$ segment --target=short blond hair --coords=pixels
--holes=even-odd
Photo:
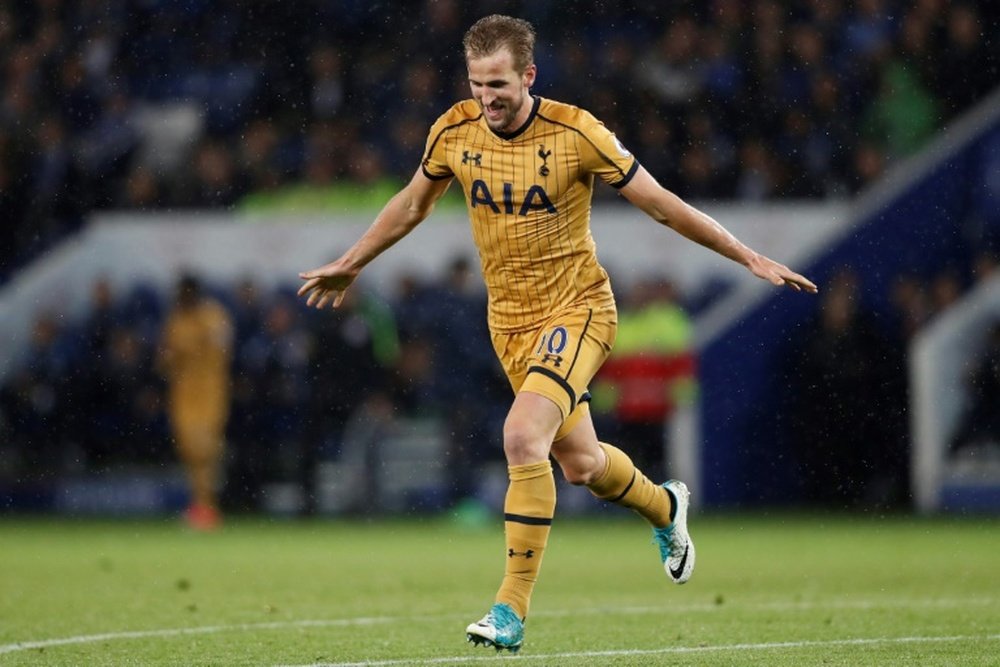
[[[525,20],[504,15],[494,14],[479,19],[471,26],[463,38],[463,44],[466,60],[475,59],[491,55],[505,46],[512,55],[514,68],[518,72],[524,72],[534,61],[535,32],[532,24]]]

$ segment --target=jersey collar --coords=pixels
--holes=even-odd
[[[490,127],[490,131],[498,137],[505,140],[511,140],[522,134],[531,124],[537,114],[540,104],[541,98],[537,95],[533,97],[533,103],[531,111],[525,122],[517,129],[508,133],[494,131]]]

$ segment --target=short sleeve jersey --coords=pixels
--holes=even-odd
[[[170,378],[175,389],[180,391],[189,390],[196,393],[203,391],[207,385],[213,387],[228,382],[229,367],[233,332],[230,318],[225,308],[215,301],[206,299],[196,306],[187,310],[174,309],[165,325],[164,345],[173,359]]]
[[[607,273],[598,262],[590,227],[590,214],[595,175],[617,189],[627,184],[638,170],[638,162],[600,121],[588,112],[571,105],[535,97],[529,120],[516,132],[502,136],[489,128],[475,99],[458,103],[438,119],[429,132],[422,168],[428,179],[456,178],[462,186],[488,292],[490,329],[497,332],[523,331],[539,325],[556,311],[576,307],[603,308],[614,304]]]

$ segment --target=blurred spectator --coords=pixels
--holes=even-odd
[[[114,185],[126,177],[129,160],[139,144],[139,137],[132,118],[131,100],[123,94],[117,92],[104,98],[101,111],[97,114],[95,122],[79,134],[76,150],[76,156],[79,166],[88,176],[93,189],[89,196],[98,206],[106,208],[111,204],[114,192]]]
[[[358,285],[347,291],[340,308],[316,313],[317,322],[309,327],[315,336],[308,361],[309,413],[307,440],[310,456],[302,461],[302,481],[308,490],[315,483],[314,468],[321,454],[329,458],[354,456],[349,451],[348,424],[354,419],[356,435],[367,415],[392,411],[389,395],[389,368],[396,364],[400,354],[399,338],[394,317],[389,309]]]
[[[712,159],[712,155],[704,145],[692,145],[682,155],[680,161],[680,169],[686,176],[685,189],[683,193],[684,197],[695,200],[707,200],[722,199],[728,191],[724,178],[725,174]]]
[[[91,300],[86,320],[83,327],[85,352],[96,359],[109,347],[111,332],[121,317],[121,313],[116,307],[116,301],[110,280],[106,277],[102,276],[95,281],[91,288]]]
[[[781,178],[778,165],[771,152],[759,138],[749,138],[741,145],[739,151],[739,159],[740,171],[736,180],[736,190],[740,198],[747,201],[763,201],[776,198],[781,194],[779,189]]]
[[[117,320],[99,349],[94,348],[77,383],[76,399],[86,396],[90,402],[86,418],[81,418],[76,437],[82,438],[89,469],[102,470],[119,463],[163,462],[166,434],[166,424],[163,418],[163,392],[154,374],[152,351],[137,329]],[[91,338],[96,343],[100,338]]]
[[[1000,372],[1000,323],[996,323],[990,330],[985,348],[979,357],[965,387],[968,407],[963,415],[952,440],[951,449],[955,453],[975,448],[990,447],[1000,454]]]
[[[343,58],[340,52],[331,45],[324,44],[315,48],[310,55],[311,87],[310,103],[313,118],[325,120],[334,118],[341,109],[344,101]]]
[[[75,176],[75,166],[64,125],[58,117],[53,115],[42,120],[38,127],[37,146],[31,158],[31,179],[38,197],[35,202],[34,214],[40,221],[52,215],[58,215],[69,192],[68,184]]]
[[[171,428],[178,454],[187,474],[191,496],[185,519],[191,527],[200,530],[217,529],[221,520],[218,498],[222,477],[225,432],[230,409],[232,340],[233,334],[230,316],[218,302],[204,294],[199,279],[185,274],[178,280],[175,304],[164,325],[158,363],[168,382],[167,405]]]
[[[249,403],[244,414],[249,423],[235,424],[242,463],[241,474],[233,474],[246,488],[246,496],[253,498],[262,482],[299,481],[302,467],[314,462],[308,429],[311,420],[307,417],[310,397],[309,385],[314,342],[304,328],[297,304],[286,294],[278,293],[263,309],[258,329],[250,333],[238,349],[239,386],[245,387]]]
[[[427,345],[431,358],[432,383],[428,399],[437,403],[436,408],[446,422],[449,438],[447,458],[454,500],[470,495],[475,484],[477,470],[485,460],[502,460],[499,425],[506,414],[499,407],[509,400],[509,387],[492,352],[492,345],[485,318],[486,302],[485,294],[468,258],[459,255],[450,261],[442,280],[423,288],[416,304],[396,304],[401,326]],[[477,400],[468,400],[471,391],[477,396]]]
[[[386,388],[386,396],[391,401],[395,416],[417,419],[437,417],[441,416],[444,406],[441,399],[434,372],[434,350],[430,341],[422,337],[414,337],[401,339],[398,355],[389,373]]]
[[[140,321],[132,317],[123,304],[116,299],[110,280],[103,276],[94,282],[89,313],[80,330],[80,359],[73,364],[79,369],[71,378],[70,391],[74,404],[82,404],[85,396],[88,402],[87,416],[78,420],[75,433],[85,453],[88,468],[98,471],[125,462],[150,462],[163,461],[167,442],[166,424],[163,415],[163,390],[153,368],[153,346]]]
[[[675,131],[669,122],[659,114],[651,114],[643,124],[639,131],[636,141],[639,145],[636,150],[643,146],[655,146],[659,149],[647,151],[642,161],[645,168],[659,181],[674,184],[675,190],[680,188],[677,142]],[[683,196],[690,196],[682,192]]]
[[[678,304],[675,288],[668,280],[656,278],[642,281],[631,288],[619,312],[618,333],[612,353],[602,367],[594,387],[594,410],[608,409],[602,403],[609,403],[613,423],[609,424],[612,442],[626,451],[641,468],[660,478],[666,471],[664,452],[667,445],[667,424],[677,404],[691,400],[695,371],[695,361],[692,349],[692,327],[689,317]]]
[[[854,10],[847,18],[844,30],[845,36],[845,48],[864,57],[874,57],[889,46],[893,33],[892,12],[884,0],[858,0],[854,5]]]
[[[118,194],[117,200],[120,206],[145,211],[151,211],[160,208],[164,205],[165,200],[160,183],[152,171],[145,167],[139,166],[130,173],[124,185],[123,191]]]
[[[0,133],[0,209],[13,220],[23,220],[29,208],[30,194],[23,186],[23,172],[18,162],[18,158],[5,137]],[[0,224],[0,279],[7,279],[12,268],[17,264],[19,250],[23,254],[31,245],[31,230],[17,224]]]
[[[274,124],[262,119],[257,119],[250,122],[241,138],[241,142],[237,150],[237,166],[248,178],[248,191],[255,192],[271,190],[279,185],[284,176],[279,165],[281,164],[282,138]]]
[[[868,184],[881,177],[886,168],[886,156],[876,143],[864,141],[855,146],[851,157],[853,174],[850,185],[853,193],[861,190]]]
[[[43,314],[35,321],[26,365],[11,378],[0,391],[0,406],[3,410],[5,420],[10,426],[13,443],[13,453],[20,459],[19,474],[23,479],[52,477],[62,471],[67,463],[66,458],[73,451],[68,447],[75,423],[75,411],[83,408],[73,405],[71,392],[67,391],[68,379],[72,379],[72,346],[55,316]]]
[[[915,276],[904,274],[897,277],[891,289],[890,298],[895,318],[894,328],[902,344],[907,344],[910,339],[930,318],[933,312],[933,307],[931,299],[923,282]]]
[[[983,251],[981,250],[974,255],[972,263],[972,276],[975,283],[979,284],[992,278],[1000,267],[1000,259],[997,254],[987,250]]]
[[[855,142],[854,131],[849,117],[841,111],[845,101],[841,82],[832,71],[819,72],[811,84],[809,101],[803,109],[814,130],[809,134],[806,162],[812,178],[822,181],[824,193],[833,196],[846,196],[852,171],[851,148]]]
[[[965,289],[959,276],[955,270],[948,269],[938,272],[930,281],[930,295],[933,309],[935,313],[939,313],[947,309],[959,301]]]
[[[780,150],[784,157],[784,176],[781,187],[781,196],[791,199],[806,199],[819,197],[827,193],[827,185],[824,181],[827,176],[829,162],[826,156],[827,145],[825,140],[818,134],[810,116],[800,109],[793,109],[784,116],[782,129],[778,144]]]
[[[667,23],[664,32],[649,48],[645,56],[637,60],[636,78],[645,89],[651,92],[658,101],[669,109],[682,108],[698,97],[705,87],[705,72],[696,49],[700,38],[699,26],[692,16],[683,16]]]
[[[264,304],[261,290],[253,278],[248,276],[239,280],[235,287],[230,309],[233,317],[235,335],[234,340],[234,349],[238,352],[258,332],[263,328],[263,320]]]
[[[845,268],[832,278],[823,291],[821,310],[816,320],[803,334],[790,359],[791,404],[788,434],[792,439],[805,501],[833,508],[843,508],[858,505],[892,506],[905,500],[907,469],[905,417],[901,430],[900,417],[905,415],[905,395],[899,396],[898,383],[903,369],[896,364],[888,342],[861,307],[858,275]]]
[[[180,181],[172,199],[177,206],[205,208],[232,208],[246,192],[246,184],[234,161],[233,157],[227,148],[220,142],[206,141],[196,148],[193,164],[193,170]]]
[[[237,284],[231,310],[233,318],[234,329],[231,415],[227,432],[227,441],[234,455],[231,463],[227,468],[227,481],[224,498],[226,506],[241,510],[256,509],[261,485],[268,475],[270,448],[258,435],[258,421],[262,416],[258,410],[260,354],[257,338],[264,328],[264,299],[258,287],[251,278],[244,278]]]
[[[996,8],[972,2],[946,3],[946,38],[939,53],[932,57],[941,61],[934,83],[939,97],[943,102],[947,116],[951,117],[974,104],[996,87],[998,79],[996,56],[997,43],[996,32],[997,21]]]
[[[386,174],[380,153],[377,148],[354,141],[342,144],[327,131],[333,129],[320,127],[307,141],[303,181],[251,193],[239,201],[238,207],[241,212],[255,216],[274,214],[338,213],[346,210],[367,207],[372,208],[389,199],[401,186],[402,182]],[[350,161],[345,164],[335,160],[338,154],[350,155]]]
[[[904,157],[913,153],[927,141],[938,125],[935,103],[912,69],[902,62],[892,61],[882,72],[878,95],[865,115],[865,135],[872,141],[878,141],[887,155],[892,158]]]

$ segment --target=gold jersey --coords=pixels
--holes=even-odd
[[[607,272],[599,265],[590,228],[590,211],[595,175],[617,189],[629,183],[639,164],[604,125],[584,109],[535,96],[530,118],[518,131],[505,135],[493,132],[487,124],[475,99],[454,104],[431,128],[422,165],[424,175],[432,179],[457,178],[463,189],[489,298],[489,322],[491,330],[501,332],[522,331],[538,325],[556,311],[571,307],[606,308],[614,303]]]
[[[189,309],[173,309],[164,326],[163,346],[166,355],[171,411],[175,418],[188,414],[223,413],[228,409],[231,353],[233,330],[230,317],[222,304],[207,299]]]

